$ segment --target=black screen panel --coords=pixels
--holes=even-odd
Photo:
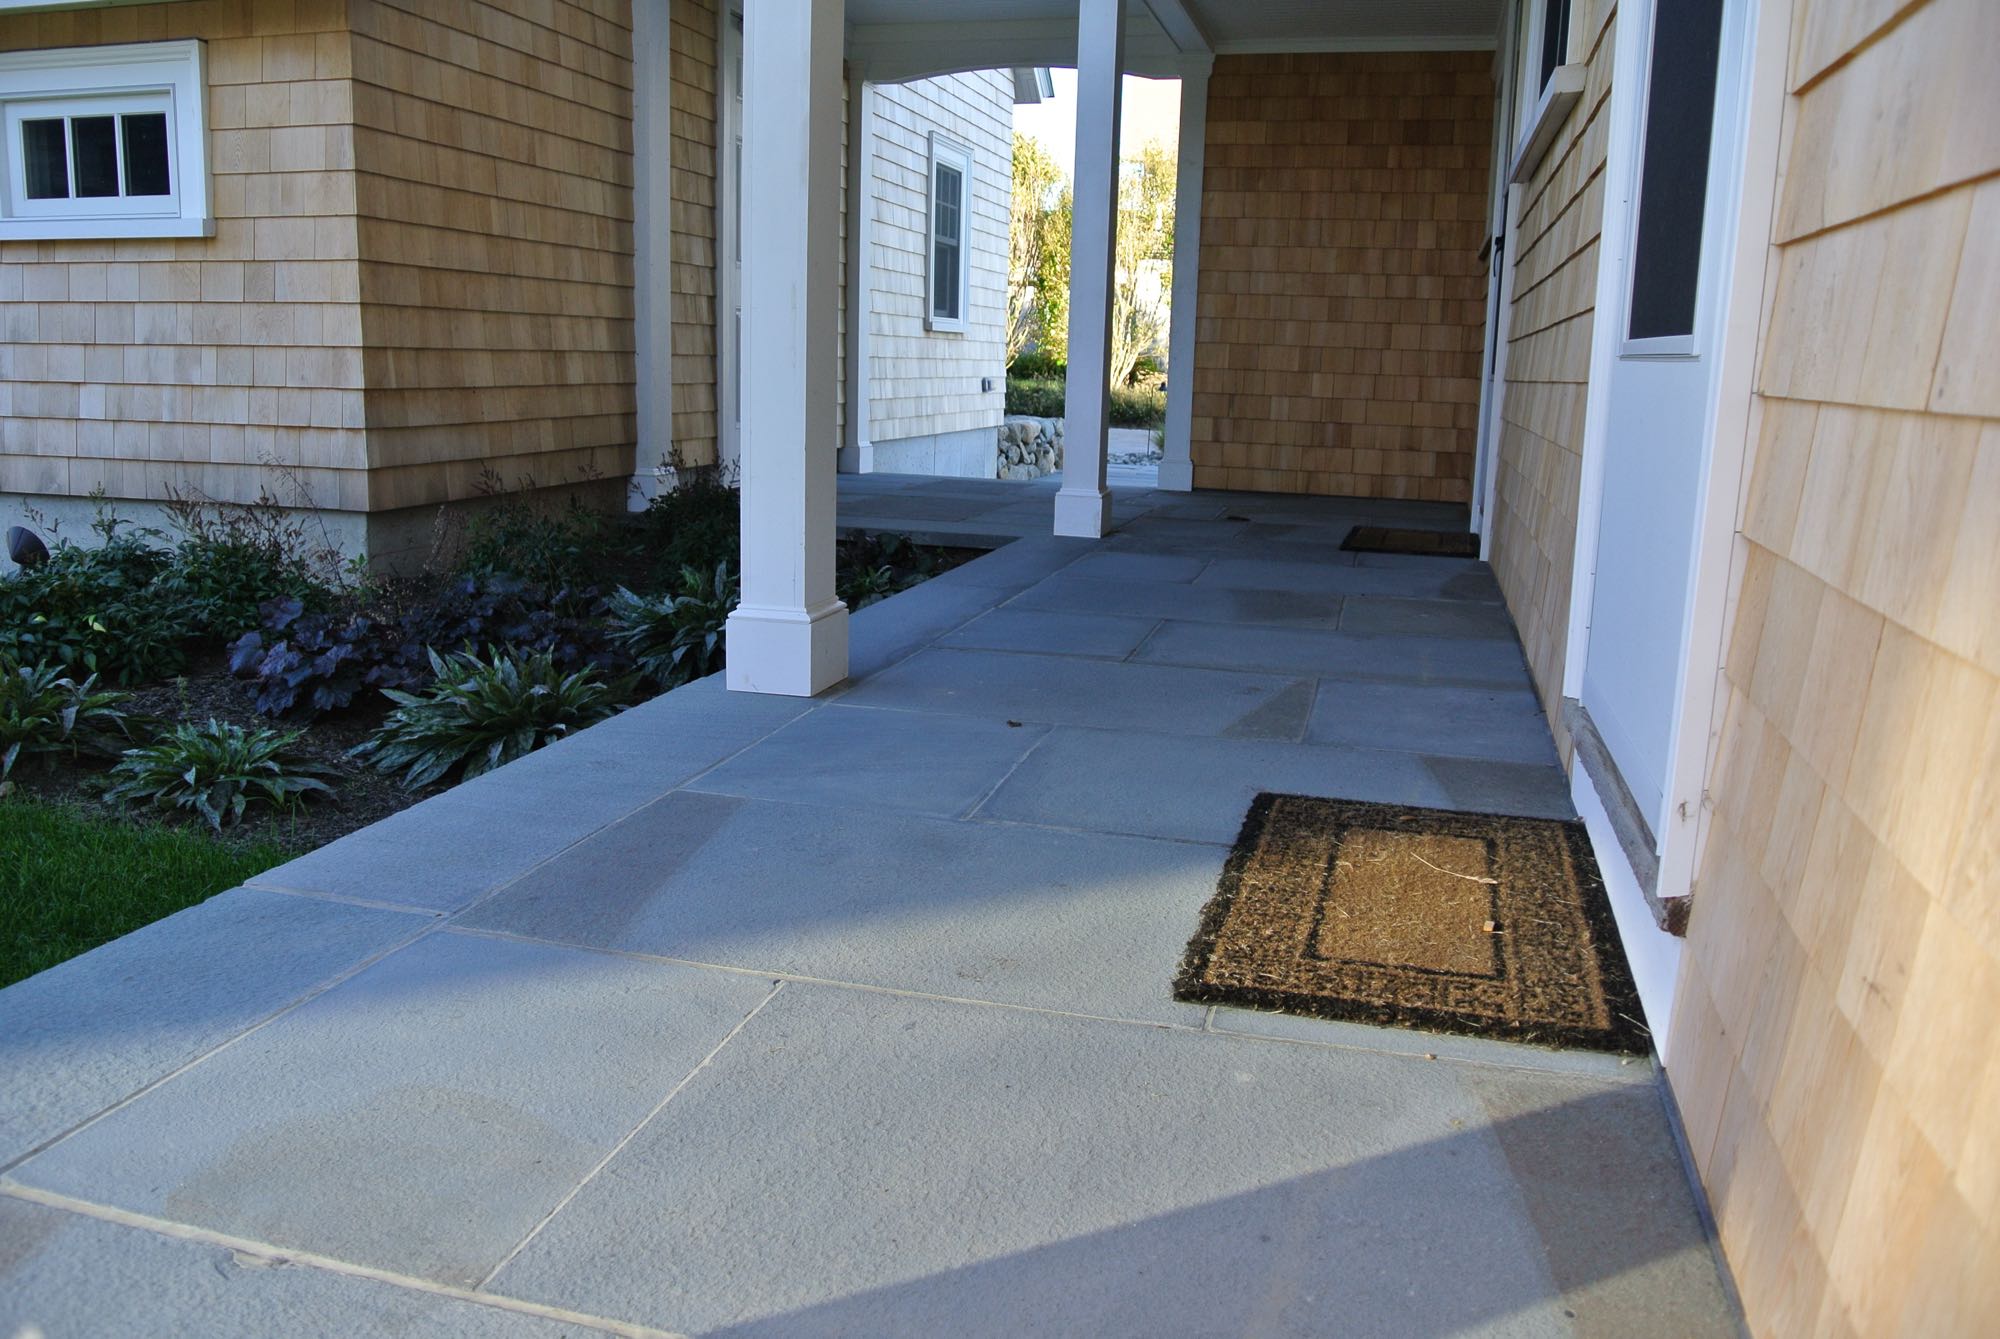
[[[1662,0],[1657,11],[1650,68],[1628,335],[1634,340],[1693,334],[1716,91],[1723,0]]]

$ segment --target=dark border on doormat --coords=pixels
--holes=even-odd
[[[1468,818],[1550,823],[1562,832],[1582,896],[1581,911],[1591,931],[1608,1008],[1615,1022],[1608,1030],[1594,1030],[1555,1024],[1508,1024],[1485,1017],[1415,1006],[1397,1007],[1321,995],[1254,987],[1218,986],[1203,979],[1272,809],[1281,798],[1328,799],[1263,792],[1251,804],[1213,896],[1205,905],[1172,984],[1172,997],[1183,1002],[1248,1008],[1351,1022],[1533,1044],[1555,1049],[1580,1049],[1645,1056],[1652,1052],[1651,1037],[1586,828],[1580,820],[1527,819],[1522,816],[1433,809],[1419,806],[1376,804],[1377,808],[1404,814],[1433,815],[1462,822]]]
[[[1478,537],[1468,532],[1444,531],[1358,525],[1350,528],[1339,547],[1345,551],[1460,559],[1477,559],[1479,544]]]

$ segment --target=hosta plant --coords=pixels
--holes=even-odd
[[[614,713],[617,693],[591,666],[565,673],[548,650],[513,657],[491,648],[484,659],[472,652],[430,657],[435,681],[424,693],[383,690],[397,705],[375,735],[352,753],[381,772],[400,775],[405,787],[420,788],[457,771],[467,778],[482,774]]]
[[[0,653],[0,794],[6,793],[14,767],[22,758],[39,755],[94,753],[113,754],[129,742],[129,720],[122,706],[130,694],[97,688],[94,674],[79,681],[65,674],[61,665],[21,665]]]
[[[665,689],[711,674],[723,666],[725,624],[738,599],[738,582],[726,561],[717,565],[711,578],[693,567],[682,568],[679,594],[643,597],[621,588],[609,601],[608,615],[613,643],[630,654],[643,676]]]
[[[295,749],[300,731],[282,732],[263,727],[251,729],[212,719],[204,724],[185,723],[172,727],[146,746],[128,750],[112,771],[107,801],[198,813],[214,830],[238,822],[252,806],[294,809],[314,794],[330,794],[331,770],[297,756]]]

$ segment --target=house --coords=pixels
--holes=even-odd
[[[1067,464],[1051,527],[1084,538],[1107,531],[1105,384],[1120,73],[1180,77],[1182,110],[1172,366],[1162,485],[1463,503],[1501,586],[1608,886],[1692,1161],[1754,1333],[1981,1333],[2000,1312],[2000,1182],[1987,1135],[2000,1117],[2000,1059],[1988,1021],[2000,1004],[2000,564],[2000,394],[1992,298],[2000,265],[2000,9],[1986,0],[1451,0],[1433,5],[1003,0],[750,0],[743,40],[741,367],[718,338],[719,10],[696,0],[417,4],[195,0],[3,15],[10,172],[0,254],[7,382],[0,485],[11,496],[149,498],[179,475],[224,498],[299,479],[368,547],[392,552],[435,504],[471,497],[485,468],[582,489],[621,487],[671,444],[695,462],[716,458],[728,394],[741,397],[745,600],[730,623],[729,688],[807,697],[847,675],[846,611],[833,594],[835,468],[860,458],[861,322],[849,321],[859,240],[840,207],[869,153],[852,151],[853,108],[909,80],[1073,63],[1079,71]]]

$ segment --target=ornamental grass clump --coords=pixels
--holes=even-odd
[[[197,813],[215,830],[240,821],[251,806],[296,810],[313,794],[331,794],[330,769],[299,757],[295,748],[301,732],[244,727],[212,719],[204,724],[183,723],[170,728],[148,745],[128,750],[112,770],[106,801]]]
[[[129,743],[129,719],[122,707],[130,694],[98,688],[95,674],[78,681],[65,673],[61,665],[21,665],[0,651],[0,795],[6,794],[12,784],[9,778],[17,762],[24,757],[64,754],[73,757],[86,753],[113,755]]]
[[[384,774],[398,774],[405,787],[419,789],[457,771],[466,780],[489,771],[615,713],[619,693],[590,665],[565,673],[548,650],[513,657],[491,647],[485,659],[472,651],[448,656],[429,654],[436,681],[423,693],[383,690],[397,705],[375,735],[351,754]]]

